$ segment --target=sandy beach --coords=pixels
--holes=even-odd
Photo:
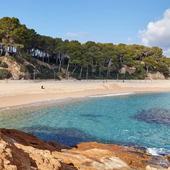
[[[37,81],[15,80],[10,80],[7,82],[4,80],[0,80],[0,108],[15,106],[26,104],[43,101],[48,100],[61,99],[73,97],[82,97],[94,95],[112,94],[117,93],[125,93],[138,92],[142,93],[147,92],[153,92],[170,91],[170,80],[131,80],[125,80],[124,82],[121,80],[108,80],[103,82],[103,80],[91,80],[87,81],[87,80],[78,81],[72,80],[55,81],[53,80],[43,81],[35,80]],[[41,89],[42,84],[45,89]]]

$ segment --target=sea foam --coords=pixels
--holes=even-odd
[[[162,148],[147,148],[146,151],[151,154],[155,156],[164,155],[169,155],[170,154],[170,150],[169,150]]]
[[[106,97],[119,96],[130,95],[134,93],[114,93],[112,94],[108,94],[100,95],[88,96],[94,98],[102,97]]]

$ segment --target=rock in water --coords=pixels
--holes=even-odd
[[[133,118],[138,120],[143,121],[148,123],[161,124],[168,126],[170,126],[170,109],[148,109],[150,110],[145,110],[139,111],[141,112],[137,115],[133,116]]]

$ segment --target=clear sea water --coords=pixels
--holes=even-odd
[[[95,96],[77,99],[72,98],[65,100],[44,102],[21,107],[4,109],[0,111],[0,128],[9,128],[16,129],[34,134],[45,141],[53,141],[67,145],[74,145],[83,142],[95,141],[105,143],[113,143],[145,149],[154,155],[161,154],[170,154],[170,93],[165,93],[143,94],[125,94],[117,95]]]

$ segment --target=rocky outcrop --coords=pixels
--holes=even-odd
[[[136,69],[135,67],[132,67],[125,65],[124,64],[120,71],[121,74],[125,74],[127,71],[130,75],[131,74],[135,73]]]
[[[3,57],[3,60],[2,61],[6,63],[8,66],[8,70],[9,70],[11,74],[13,79],[19,79],[19,75],[20,75],[24,74],[20,71],[20,66],[16,61],[12,59],[7,57]]]
[[[122,146],[114,145],[111,144],[107,145],[94,142],[86,143],[82,143],[73,148],[65,146],[51,142],[50,143],[46,143],[42,141],[34,135],[29,134],[15,130],[0,129],[0,170],[78,170],[123,170],[140,170],[144,169],[151,170],[164,170],[168,168],[163,168],[155,164],[156,163],[151,164],[152,156],[143,151],[132,148],[126,148]]]
[[[11,75],[10,79],[16,79],[14,80],[23,79],[30,79],[34,72],[33,70],[35,69],[36,71],[36,75],[42,73],[42,68],[47,70],[53,72],[54,68],[56,68],[56,66],[54,64],[52,65],[49,64],[35,59],[35,61],[33,62],[27,60],[26,58],[22,57],[13,57],[7,56],[9,57],[4,56],[2,57],[0,57],[0,63],[4,63],[7,64],[7,67],[0,67],[0,71],[2,69],[8,70],[9,71]],[[58,79],[58,77],[56,74],[56,79]]]
[[[68,165],[62,162],[58,159],[52,155],[52,151],[55,151],[56,149],[55,147],[48,144],[42,141],[35,136],[22,132],[15,130],[11,130],[1,129],[0,132],[0,170],[41,170],[67,170],[65,169],[75,170],[76,168],[71,165]],[[60,149],[61,151],[62,147],[62,145]]]
[[[165,76],[159,72],[157,71],[158,72],[154,72],[148,73],[146,79],[153,80],[165,80]]]
[[[165,76],[161,73],[158,71],[154,71],[156,72],[151,72],[147,73],[146,79],[151,80],[165,80]],[[120,71],[121,74],[125,74],[127,71],[130,75],[131,74],[135,73],[136,69],[135,67],[130,67],[126,65],[123,65],[123,66]]]

